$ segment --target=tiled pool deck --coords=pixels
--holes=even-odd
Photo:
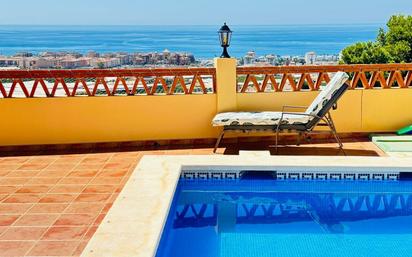
[[[212,148],[192,145],[180,147],[172,146],[161,146],[157,148],[114,149],[104,152],[82,151],[60,152],[10,153],[0,159],[0,256],[79,256],[110,208],[143,155],[201,155],[212,154]],[[299,148],[293,147],[280,150],[280,154],[289,155],[337,155],[341,153],[335,149],[335,144],[325,144],[305,145]],[[363,140],[354,140],[345,144],[346,154],[356,156],[381,156],[385,155],[373,143]],[[250,144],[241,144],[219,149],[219,153],[232,154],[238,154],[240,150],[256,150],[268,149],[267,145],[254,143]]]

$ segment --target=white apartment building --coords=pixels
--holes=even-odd
[[[311,65],[315,64],[317,55],[316,54],[315,52],[309,52],[305,54],[305,61],[306,65]]]

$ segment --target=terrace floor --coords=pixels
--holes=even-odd
[[[123,148],[100,151],[87,150],[18,152],[7,153],[0,157],[0,256],[79,256],[110,208],[140,159],[145,155],[205,155],[212,154],[212,149],[210,145],[203,146],[193,145],[180,146],[168,145],[170,146]],[[279,155],[342,155],[334,143],[315,143],[294,147],[280,148]],[[345,143],[345,151],[347,155],[358,156],[385,156],[383,152],[372,143],[365,139],[354,139]],[[218,153],[231,154],[239,154],[239,150],[265,150],[274,153],[273,146],[268,143],[241,143],[229,145],[225,148],[220,148]]]

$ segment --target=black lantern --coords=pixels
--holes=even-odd
[[[220,29],[218,32],[221,45],[223,47],[223,51],[221,57],[222,58],[230,58],[229,53],[228,55],[227,48],[228,48],[230,44],[232,31],[230,29],[226,24],[225,22],[224,24]]]

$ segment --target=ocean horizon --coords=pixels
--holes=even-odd
[[[166,49],[172,52],[185,52],[192,53],[197,59],[206,59],[219,56],[221,52],[217,31],[220,26],[200,25],[193,26],[179,25],[171,25],[161,26],[157,25],[129,26],[114,25],[110,26],[70,26],[58,25],[54,26],[6,25],[0,25],[0,55],[11,55],[21,52],[26,52],[38,53],[46,51],[73,51],[84,53],[95,51],[100,53],[115,52],[160,52]],[[334,24],[329,25],[236,25],[230,26],[234,32],[229,52],[232,57],[242,57],[249,51],[255,51],[258,56],[267,54],[301,56],[310,51],[314,51],[318,54],[338,54],[347,46],[356,42],[374,40],[382,24]]]

